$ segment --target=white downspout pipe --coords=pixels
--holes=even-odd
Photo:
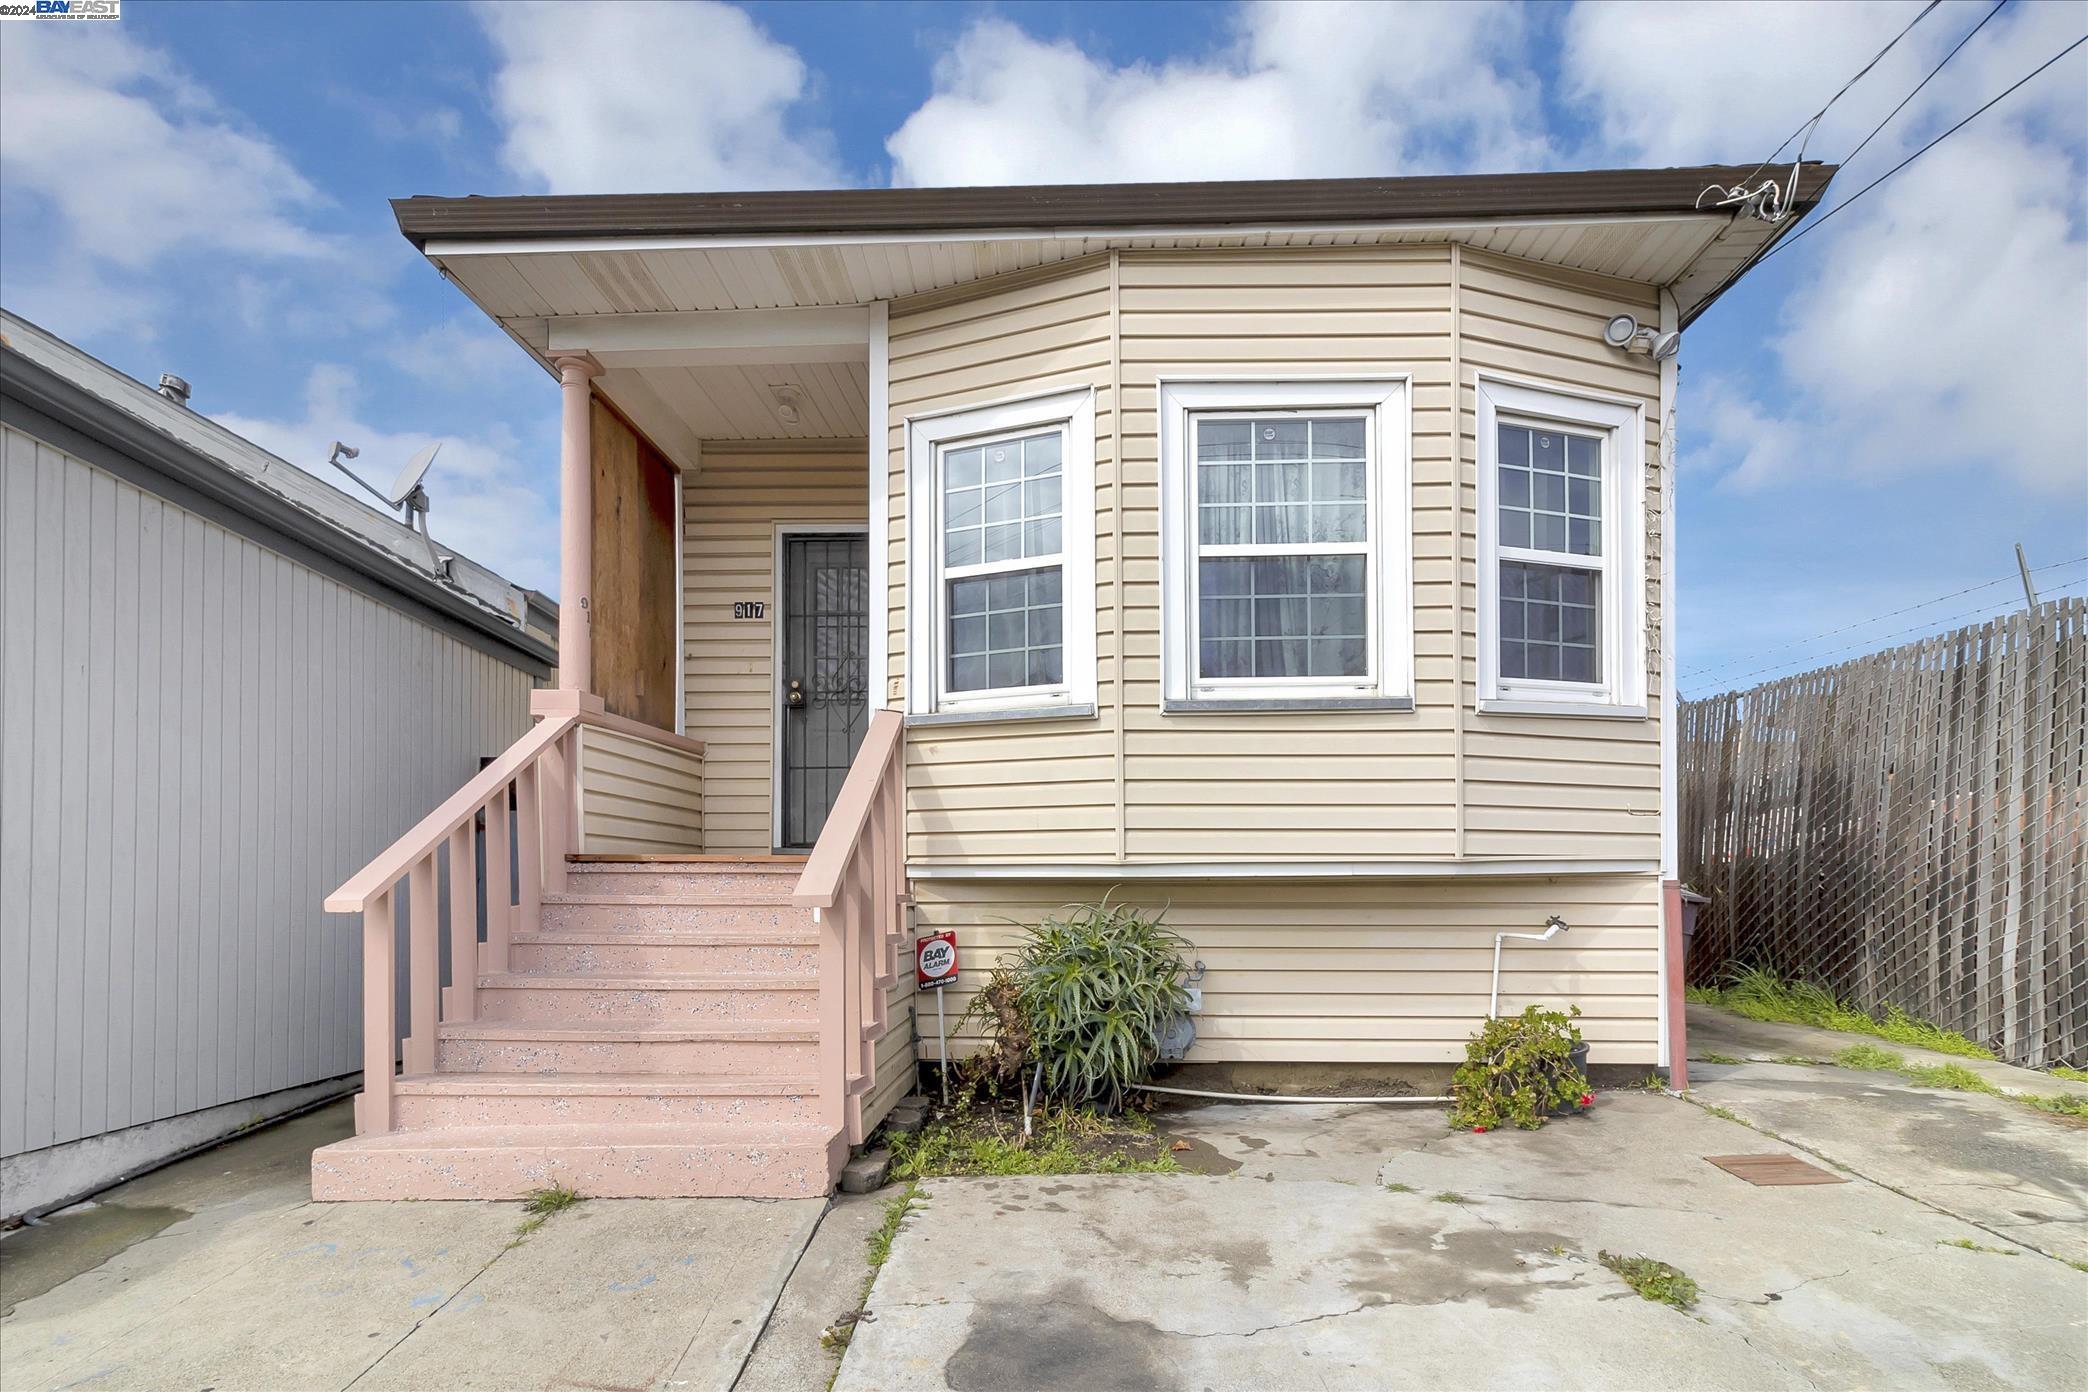
[[[1514,938],[1542,942],[1549,940],[1561,932],[1566,931],[1568,926],[1560,916],[1552,915],[1547,921],[1545,931],[1541,933],[1502,932],[1495,934],[1489,1011],[1488,1019],[1497,1018],[1502,946],[1504,938]]]

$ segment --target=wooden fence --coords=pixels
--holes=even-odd
[[[1679,759],[1681,867],[1684,883],[1708,895],[1688,963],[1691,982],[1708,985],[1736,966],[1757,966],[1820,983],[1867,1009],[1893,1006],[1980,1040],[2018,1064],[2088,1066],[2088,782],[2088,599],[2069,598],[1861,659],[1681,706]]]

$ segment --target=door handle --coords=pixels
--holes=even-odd
[[[785,695],[784,702],[787,708],[799,709],[805,706],[806,698],[801,683],[798,679],[790,679]]]

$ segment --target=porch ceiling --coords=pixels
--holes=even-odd
[[[766,441],[860,439],[868,435],[868,370],[866,362],[754,362],[726,366],[610,368],[597,380],[596,388],[685,470],[700,458],[700,442],[727,440]],[[793,388],[797,422],[786,421],[779,412],[777,390]]]

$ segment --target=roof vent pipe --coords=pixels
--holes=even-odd
[[[162,373],[159,380],[158,394],[179,405],[187,406],[191,391],[190,384],[184,379],[172,373]]]

